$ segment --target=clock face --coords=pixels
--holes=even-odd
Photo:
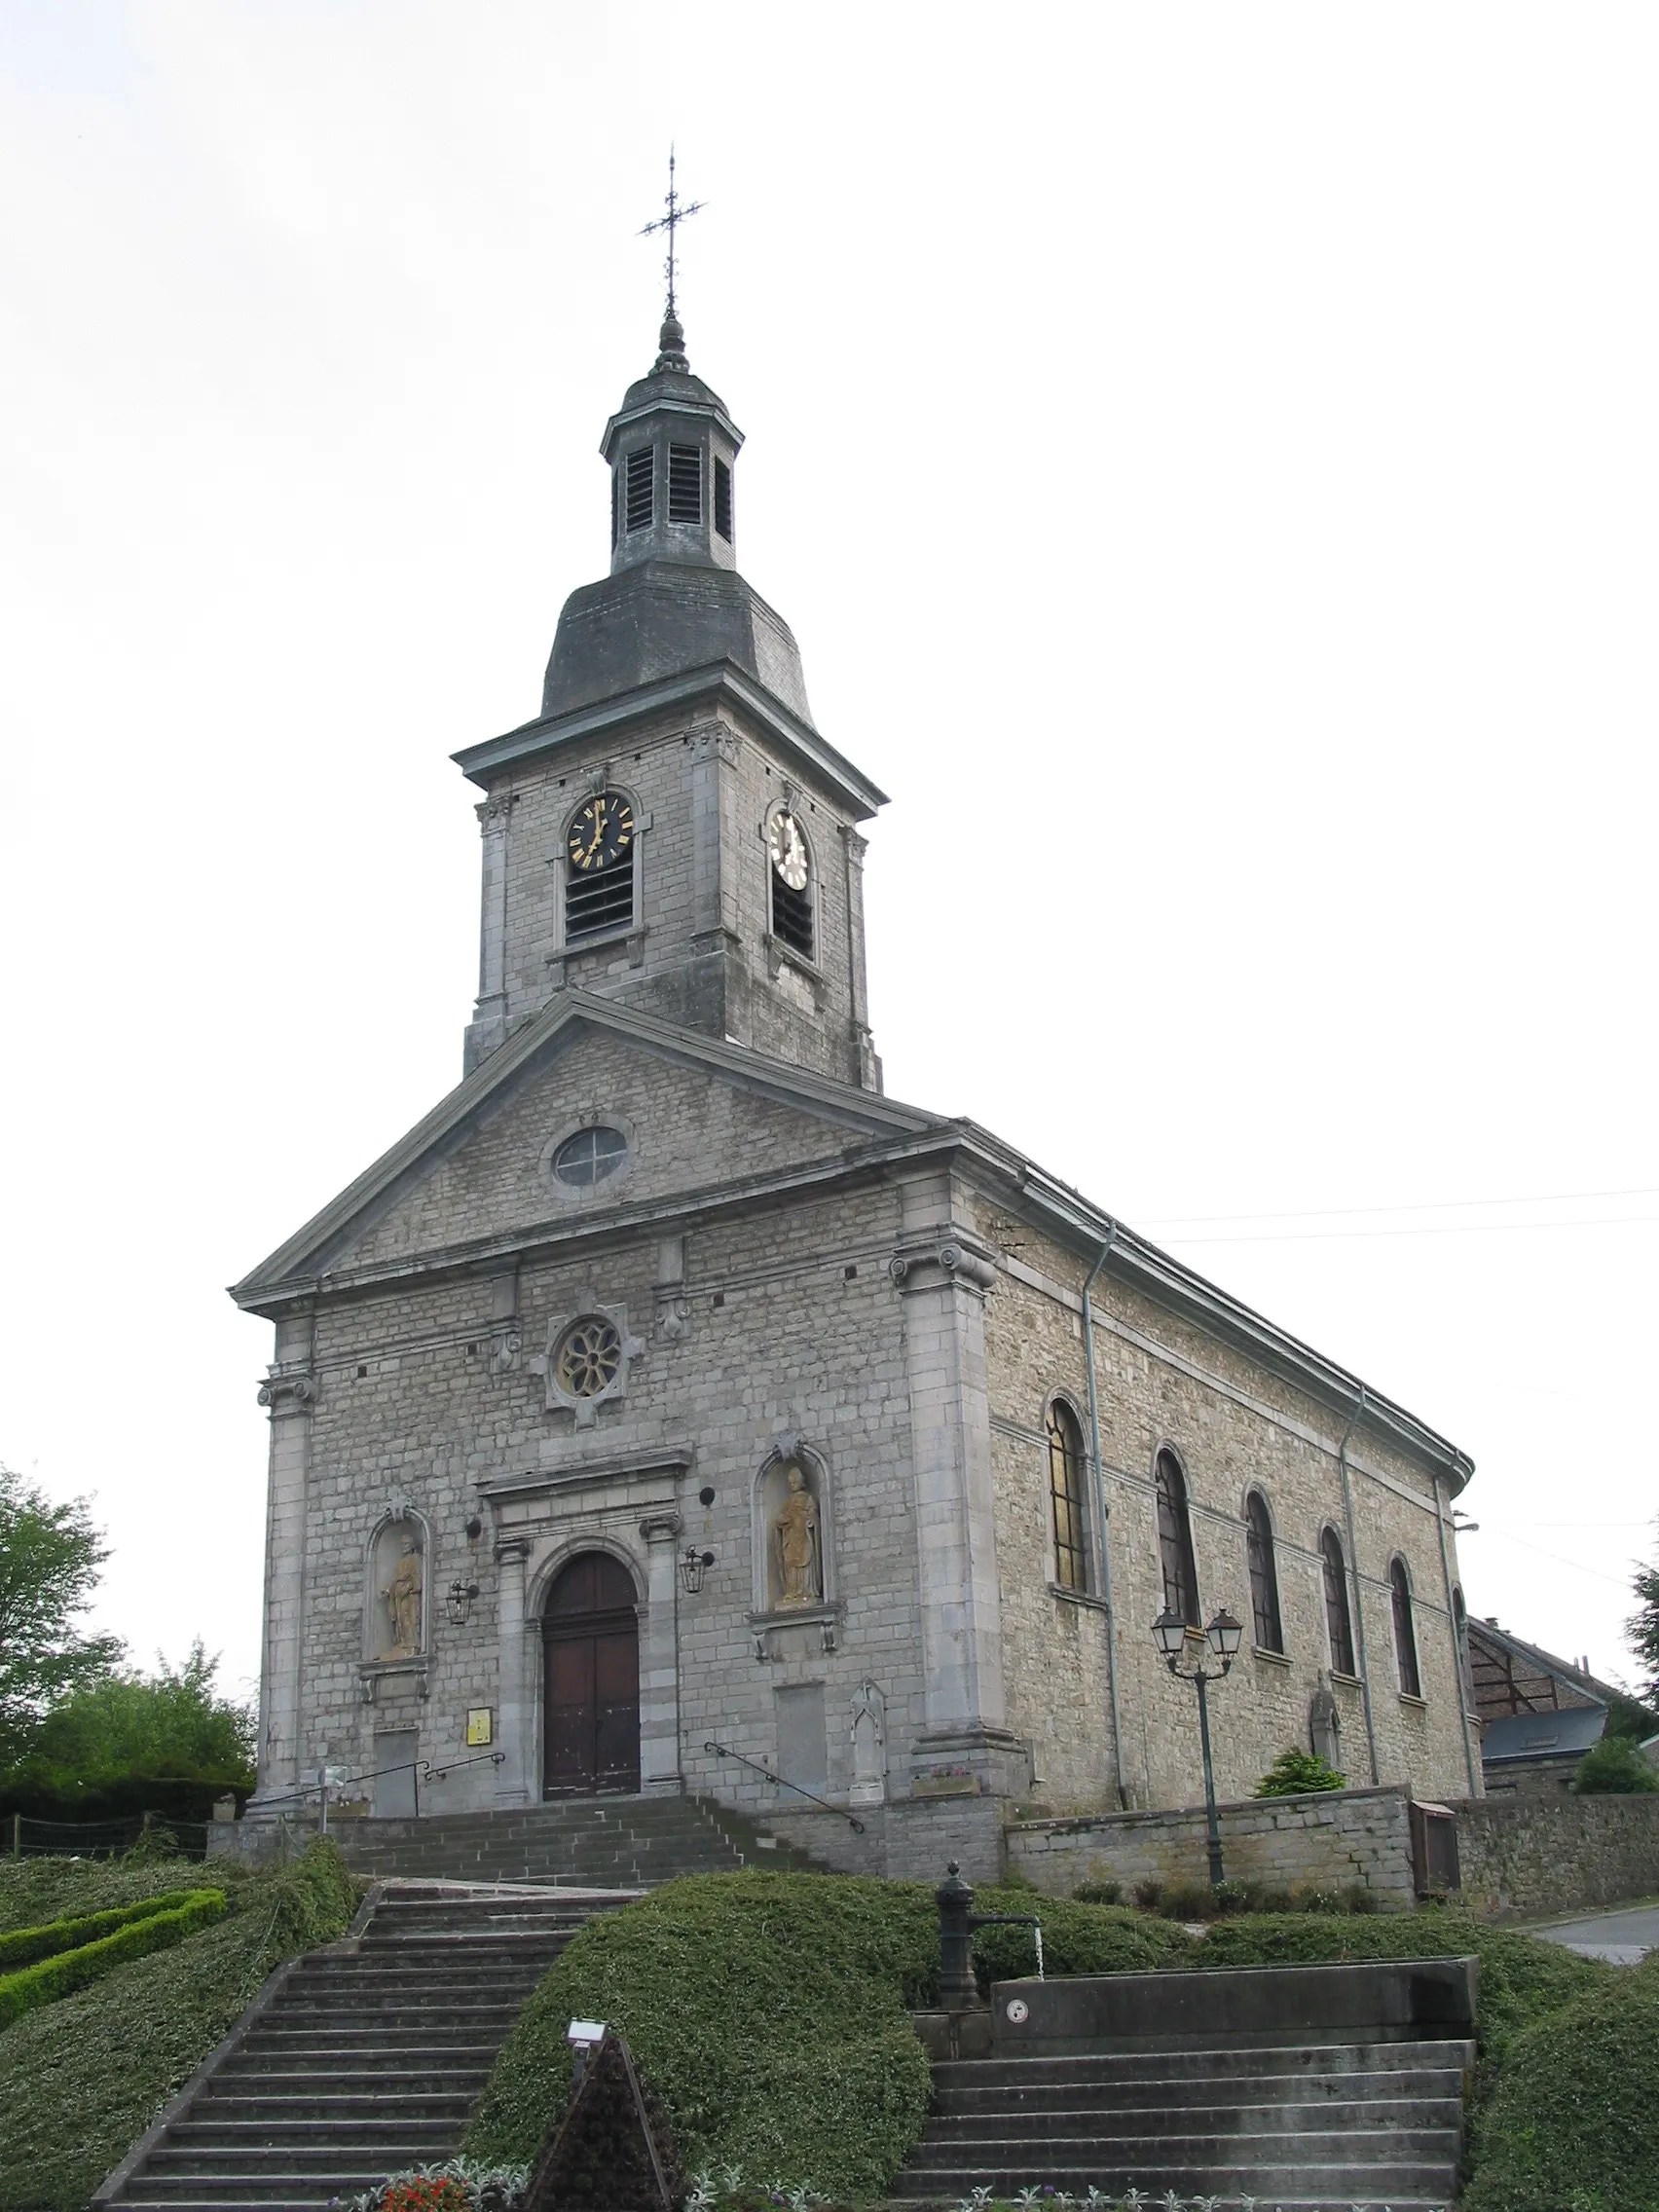
[[[607,792],[589,800],[572,820],[568,836],[568,852],[571,866],[584,873],[616,864],[631,848],[634,836],[634,820],[629,802],[618,793]]]
[[[808,863],[805,843],[797,823],[789,812],[781,812],[773,817],[768,833],[768,844],[772,864],[778,875],[790,889],[798,892],[804,889],[808,878]]]

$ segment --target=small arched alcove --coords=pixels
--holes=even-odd
[[[384,1511],[370,1534],[365,1553],[363,1659],[371,1666],[395,1666],[420,1659],[428,1651],[430,1545],[424,1519],[401,1500]]]
[[[544,1662],[544,1734],[543,1795],[553,1797],[640,1790],[639,1594],[631,1570],[609,1551],[579,1552],[557,1572],[548,1589],[542,1615]]]
[[[755,1611],[764,1614],[818,1613],[834,1600],[833,1557],[830,1486],[824,1461],[801,1443],[772,1452],[757,1472],[754,1488],[753,1543]]]

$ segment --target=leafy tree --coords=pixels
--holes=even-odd
[[[1259,1798],[1341,1789],[1346,1787],[1346,1776],[1330,1766],[1315,1753],[1291,1746],[1280,1754],[1258,1784],[1253,1794]]]
[[[1637,1568],[1633,1587],[1639,1602],[1639,1609],[1626,1624],[1627,1632],[1646,1672],[1646,1678],[1641,1687],[1649,1705],[1659,1705],[1659,1562]]]
[[[1604,1736],[1584,1756],[1574,1774],[1571,1788],[1577,1794],[1634,1794],[1659,1791],[1659,1775],[1629,1737]]]
[[[118,1639],[85,1636],[74,1624],[92,1597],[107,1550],[101,1532],[92,1526],[84,1497],[54,1505],[42,1491],[12,1471],[0,1466],[0,1763],[16,1759],[52,1704],[106,1675],[123,1653]]]
[[[251,1788],[255,1724],[251,1710],[220,1695],[216,1687],[217,1658],[208,1658],[199,1638],[181,1667],[169,1668],[161,1653],[152,1677],[125,1669],[67,1697],[47,1715],[35,1732],[21,1776],[37,1788],[65,1795],[75,1789],[99,1788],[124,1776],[210,1781]]]

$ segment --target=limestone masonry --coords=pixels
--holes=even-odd
[[[240,1305],[275,1323],[259,1791],[249,1817],[274,1816],[329,1768],[347,1812],[409,1816],[599,1793],[700,1791],[809,1833],[825,1856],[892,1872],[992,1871],[1011,1820],[1190,1807],[1200,1797],[1197,1706],[1148,1634],[1165,1606],[1198,1629],[1224,1605],[1244,1624],[1239,1659],[1211,1694],[1218,1794],[1239,1800],[1287,1744],[1320,1747],[1397,1826],[1398,1792],[1435,1799],[1480,1794],[1451,1509],[1472,1462],[1411,1415],[1241,1306],[982,1129],[887,1099],[868,1025],[862,889],[866,825],[884,795],[815,728],[792,634],[736,571],[738,429],[687,360],[672,316],[656,363],[608,424],[612,572],[572,595],[560,620],[539,719],[457,756],[482,796],[481,978],[460,1084],[407,1137],[235,1288]],[[864,1820],[862,1838],[813,1797]]]

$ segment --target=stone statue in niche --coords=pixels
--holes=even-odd
[[[819,1604],[824,1594],[820,1511],[800,1464],[790,1461],[785,1472],[789,1490],[775,1516],[771,1532],[771,1545],[777,1584],[776,1604],[779,1609],[796,1608]]]
[[[1321,1671],[1317,1687],[1309,1703],[1309,1738],[1311,1751],[1334,1770],[1341,1771],[1341,1720],[1339,1709],[1325,1674]]]
[[[382,1656],[393,1660],[417,1657],[421,1651],[424,1579],[424,1565],[418,1533],[407,1522],[387,1532],[395,1536],[395,1551],[388,1577],[378,1593],[386,1608],[389,1641],[383,1641]]]

